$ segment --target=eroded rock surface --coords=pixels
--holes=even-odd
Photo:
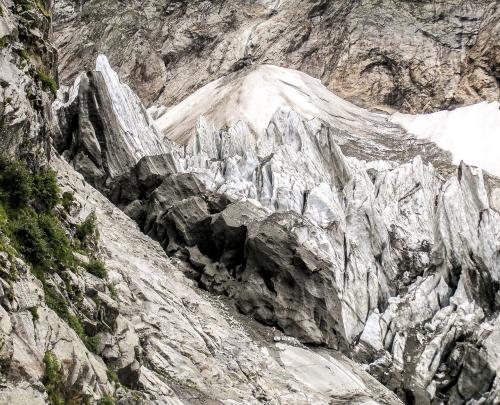
[[[170,106],[177,103],[205,84],[254,63],[268,63],[299,70],[319,79],[331,90],[346,98],[368,106],[412,112],[426,112],[484,100],[497,100],[499,96],[499,64],[500,8],[496,0],[446,0],[437,2],[397,0],[289,1],[174,1],[164,2],[156,0],[123,2],[116,0],[104,3],[96,1],[57,0],[55,22],[56,43],[60,51],[60,69],[62,81],[68,85],[82,69],[92,69],[98,53],[107,54],[122,76],[131,84],[148,106],[154,102]]]
[[[84,213],[95,209],[99,220],[100,244],[108,269],[111,282],[116,290],[118,315],[115,328],[132,330],[137,337],[124,336],[116,349],[124,350],[117,359],[124,362],[129,350],[138,344],[141,352],[140,376],[135,386],[147,403],[163,404],[220,402],[245,403],[311,403],[325,404],[350,398],[356,403],[367,403],[369,399],[381,403],[398,403],[397,399],[356,365],[346,359],[328,360],[328,354],[315,353],[306,347],[299,350],[316,362],[306,364],[293,358],[282,358],[288,350],[295,350],[278,331],[251,325],[220,301],[195,288],[191,281],[185,278],[180,270],[186,265],[175,259],[169,259],[159,244],[154,242],[142,233],[133,221],[90,186],[67,163],[55,158],[53,164],[60,174],[63,187],[74,191]],[[331,375],[332,385],[317,387],[301,377],[309,372]],[[346,373],[353,379],[348,387],[336,385],[332,382]],[[335,370],[325,367],[328,361],[336,363]],[[101,344],[106,345],[106,339],[101,339]]]

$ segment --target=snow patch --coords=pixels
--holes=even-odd
[[[500,102],[483,102],[469,106],[463,107],[450,111],[441,111],[429,114],[413,115],[397,113],[392,116],[391,120],[405,128],[410,133],[420,138],[428,139],[434,142],[441,148],[451,152],[456,165],[462,160],[468,164],[477,166],[495,175],[500,177]]]

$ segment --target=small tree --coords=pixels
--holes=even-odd
[[[0,197],[6,201],[11,206],[15,208],[26,206],[31,199],[33,186],[32,177],[25,165],[19,162],[15,161],[10,162],[0,158]]]
[[[44,211],[50,211],[60,202],[60,190],[57,181],[56,173],[52,170],[47,170],[36,174],[34,177],[33,188],[33,195],[35,199],[35,206]]]
[[[95,212],[92,212],[81,224],[77,225],[76,236],[84,246],[92,241],[96,241],[99,237],[97,227],[97,218]]]

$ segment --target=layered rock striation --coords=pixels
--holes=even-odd
[[[370,107],[410,112],[429,112],[484,100],[499,100],[499,63],[500,9],[496,0],[445,0],[437,2],[397,0],[287,1],[262,0],[256,1],[160,1],[156,0],[123,2],[115,0],[104,3],[96,1],[57,0],[56,5],[55,32],[57,45],[60,50],[60,70],[62,81],[68,85],[83,68],[92,69],[98,53],[107,54],[122,76],[130,82],[147,106],[156,103],[173,106],[207,83],[252,64],[271,64],[299,70],[319,79],[331,90],[343,97]]]

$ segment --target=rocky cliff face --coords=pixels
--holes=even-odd
[[[56,83],[53,78],[57,76],[57,56],[56,51],[49,39],[52,31],[51,19],[52,1],[40,1],[36,2],[3,0],[0,4],[0,131],[3,152],[27,158],[34,164],[39,164],[46,160],[45,145],[49,140],[51,130],[50,126],[51,104],[56,88]]]
[[[485,100],[496,100],[499,96],[500,51],[498,41],[500,34],[500,8],[496,0],[466,0],[418,1],[395,0],[332,1],[166,1],[86,1],[58,0],[56,4],[56,42],[60,52],[60,69],[62,81],[68,85],[83,67],[92,70],[97,53],[106,53],[121,76],[132,84],[145,103],[175,104],[208,82],[251,64],[267,63],[297,69],[319,79],[331,90],[344,97],[369,106],[412,112],[426,112]]]

